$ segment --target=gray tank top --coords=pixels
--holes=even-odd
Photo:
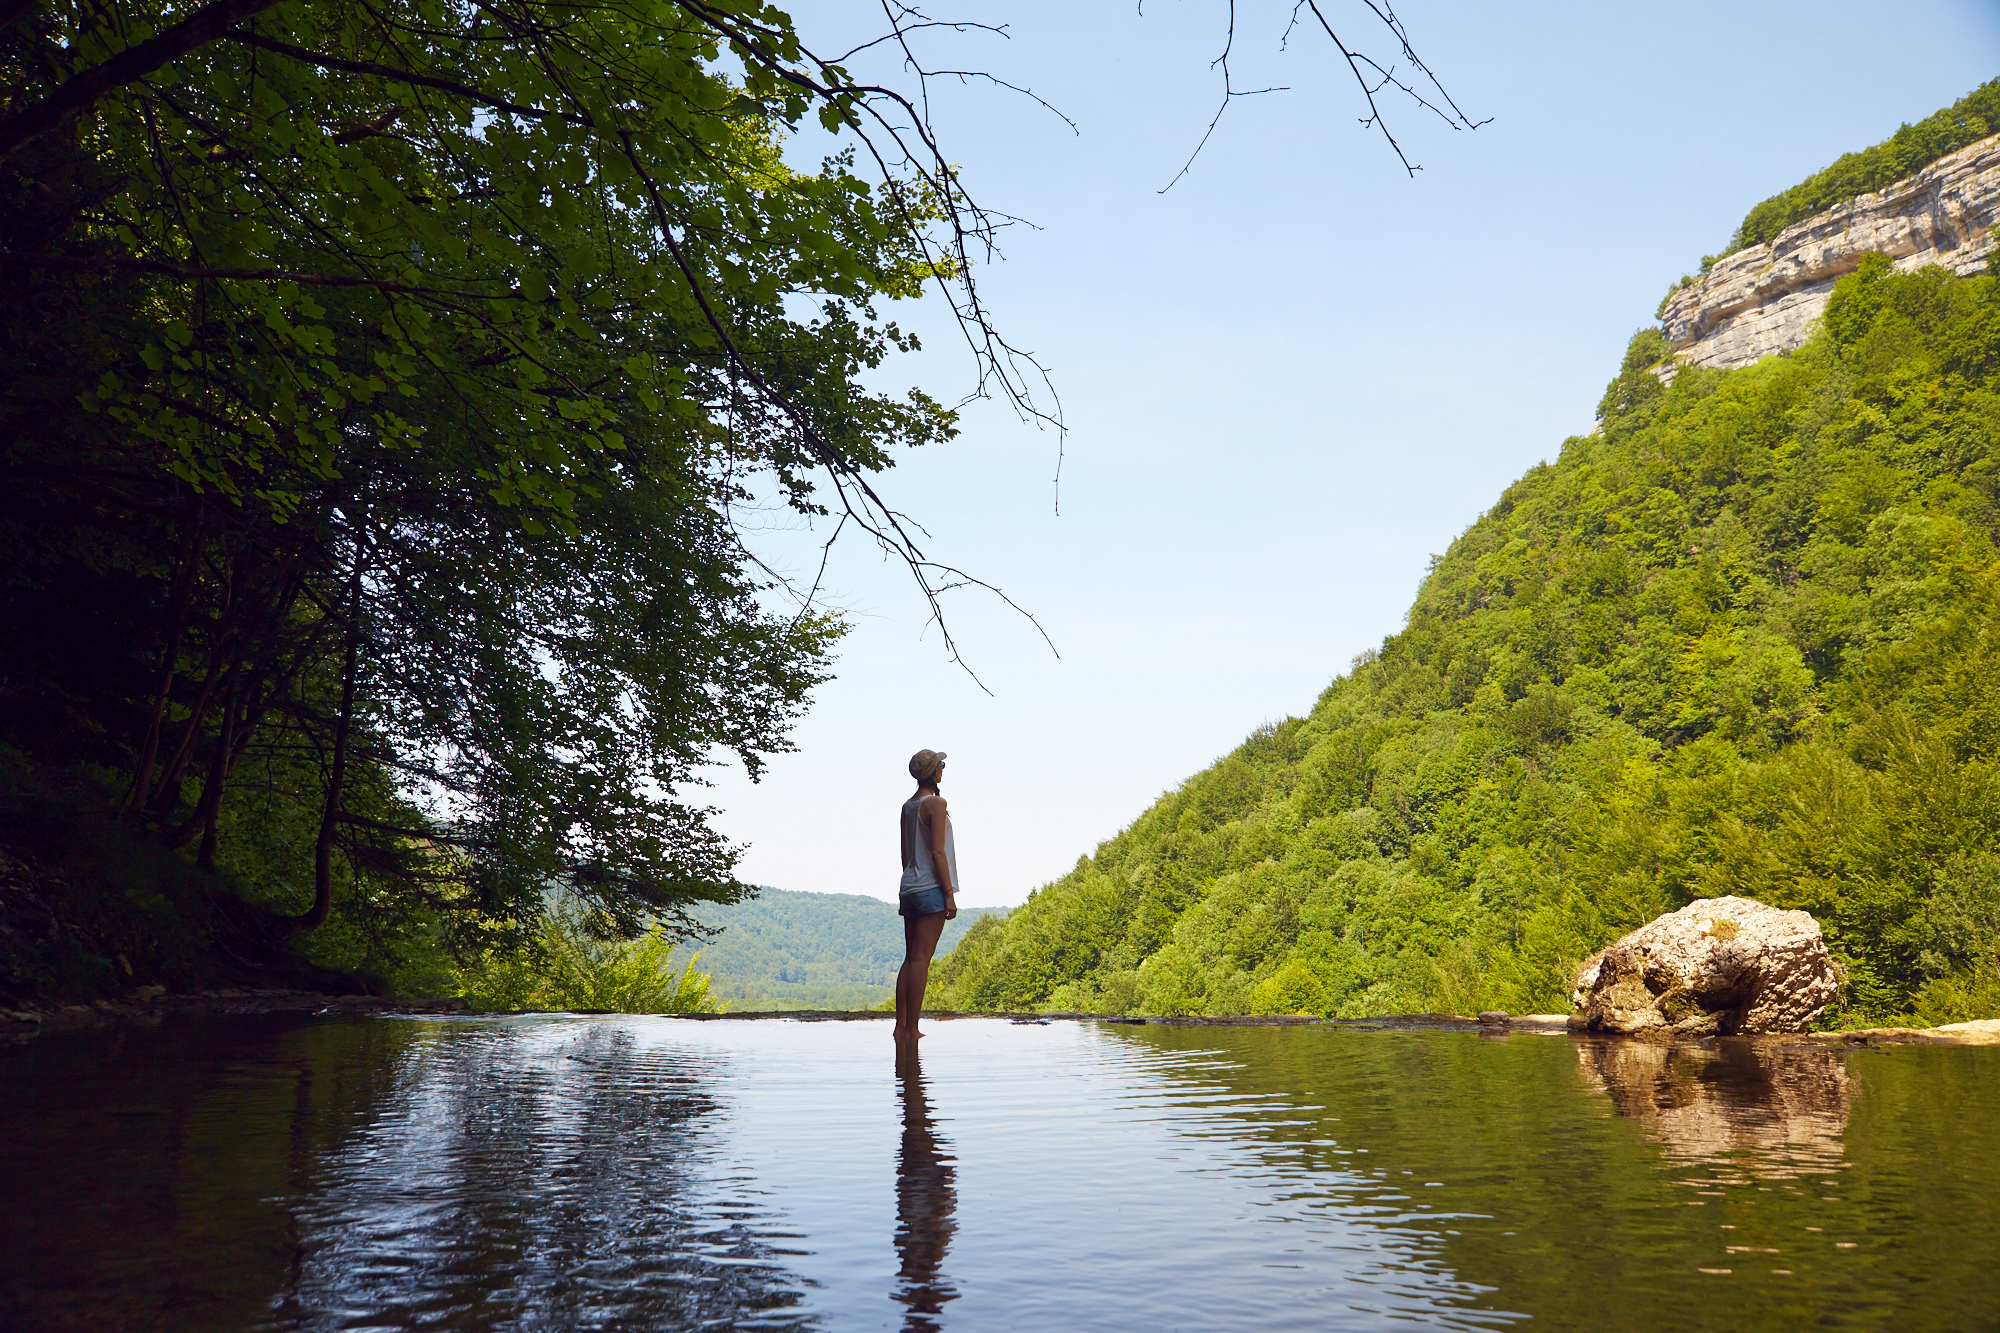
[[[901,840],[905,864],[901,876],[900,893],[908,894],[941,887],[929,839],[923,836],[920,812],[923,796],[915,796],[901,806]],[[955,854],[955,836],[947,814],[945,836],[946,860],[953,892],[961,888]]]

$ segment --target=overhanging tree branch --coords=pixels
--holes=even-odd
[[[0,157],[8,156],[32,139],[56,129],[109,92],[136,81],[226,33],[232,27],[274,6],[280,0],[213,0],[186,19],[151,38],[65,81],[46,97],[0,122]]]
[[[939,597],[953,587],[976,586],[993,594],[1032,623],[1054,652],[1054,645],[1034,617],[990,583],[927,559],[904,525],[901,517],[880,498],[863,474],[827,441],[792,397],[777,390],[745,356],[716,311],[674,231],[673,222],[655,181],[638,155],[628,132],[619,135],[629,161],[648,194],[660,235],[707,323],[733,366],[767,403],[787,417],[832,479],[846,516],[910,566],[952,656],[978,684],[978,677],[960,658],[941,609]],[[932,573],[944,575],[944,582],[933,583]],[[863,497],[858,507],[850,488]]]
[[[466,293],[360,276],[307,273],[278,268],[242,269],[185,266],[138,256],[77,256],[9,251],[0,251],[0,263],[18,263],[26,266],[74,272],[143,271],[186,280],[223,280],[288,283],[339,288],[369,288],[386,292],[425,296],[452,296],[488,300],[517,296],[513,293]]]
[[[1350,49],[1334,30],[1316,0],[1300,0],[1294,9],[1294,23],[1300,8],[1307,8],[1346,61],[1368,103],[1370,114],[1359,122],[1364,128],[1377,127],[1411,177],[1422,167],[1412,164],[1388,126],[1375,96],[1386,87],[1395,87],[1425,109],[1436,114],[1454,129],[1477,129],[1491,120],[1472,121],[1457,105],[1413,49],[1399,17],[1386,3],[1378,5],[1374,0],[1361,0],[1397,40],[1406,59],[1423,71],[1451,109],[1449,114],[1394,77],[1394,66],[1386,68],[1358,50]],[[1378,76],[1372,87],[1364,65]]]
[[[326,69],[378,78],[447,93],[495,110],[536,121],[552,118],[583,126],[596,124],[589,115],[543,109],[515,103],[461,83],[390,66],[351,60],[278,41],[247,30],[240,29],[220,34],[235,42]]]

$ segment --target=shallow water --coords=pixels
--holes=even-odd
[[[207,1021],[42,1040],[0,1052],[0,1327],[13,1329],[730,1329],[1087,1330],[1438,1328],[2000,1328],[2000,1048],[1781,1049],[1741,1042],[1672,1048],[1538,1036],[942,1021],[899,1068],[884,1024],[560,1016],[468,1021]]]

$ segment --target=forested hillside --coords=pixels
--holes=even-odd
[[[701,924],[720,930],[701,950],[699,968],[711,976],[711,994],[733,1011],[792,1009],[865,1009],[889,998],[904,951],[901,920],[894,904],[864,895],[789,891],[763,887],[753,897],[734,904],[704,905],[692,913]],[[998,909],[970,908],[946,925],[938,946],[938,957],[946,956],[973,923]]]
[[[1853,978],[1833,1020],[1954,1019],[2000,1013],[2000,572],[1994,542],[2000,531],[2000,281],[1927,269],[1900,276],[1876,258],[1836,286],[1820,334],[1796,353],[1730,372],[1684,369],[1667,386],[1651,371],[1668,350],[1656,330],[1636,336],[1600,407],[1601,426],[1519,480],[1434,564],[1401,631],[1329,686],[1308,715],[1266,729],[1178,788],[1004,921],[980,922],[940,970],[940,1002],[960,1007],[1174,1013],[1562,1010],[1573,964],[1615,935],[1692,898],[1734,892],[1815,913]]]

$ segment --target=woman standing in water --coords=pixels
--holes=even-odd
[[[917,1038],[930,963],[945,923],[957,915],[955,893],[958,883],[954,840],[945,800],[939,791],[946,755],[924,748],[911,757],[908,770],[918,784],[915,794],[902,805],[900,822],[901,879],[899,911],[904,920],[906,956],[897,978],[895,1036],[898,1041]]]

